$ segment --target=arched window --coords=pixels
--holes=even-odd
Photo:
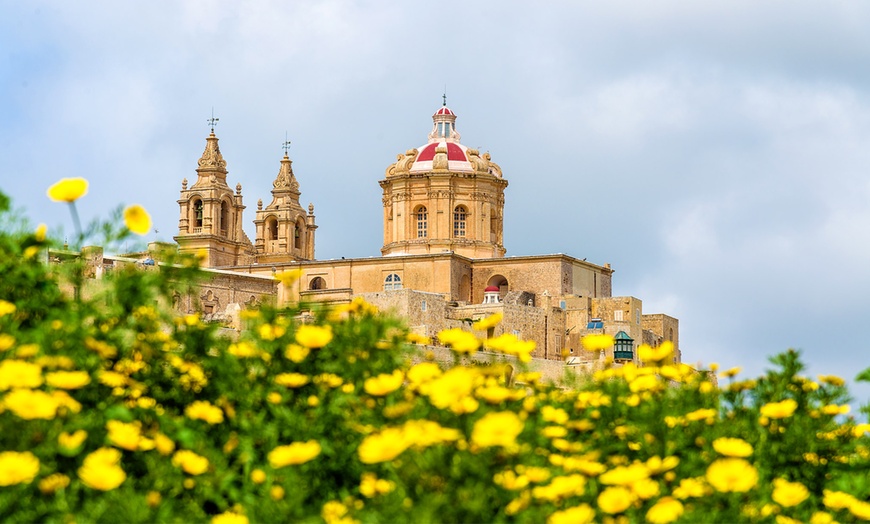
[[[194,228],[202,228],[203,224],[203,203],[201,199],[196,199],[193,203],[194,220],[193,221]]]
[[[220,211],[220,222],[219,226],[220,232],[223,236],[226,236],[229,228],[229,205],[226,201],[222,201]]]
[[[402,284],[401,279],[398,274],[391,274],[386,277],[384,284],[384,290],[387,291],[394,290],[398,290],[402,289]]]
[[[467,211],[464,206],[457,206],[454,210],[454,237],[466,237],[466,225]]]
[[[428,236],[428,215],[427,210],[425,206],[420,206],[414,211],[414,216],[416,220],[417,232],[417,238],[424,238]]]
[[[297,222],[294,228],[294,247],[298,249],[302,249],[302,238],[304,229],[301,223]]]
[[[277,218],[271,217],[266,220],[266,228],[265,235],[267,241],[273,241],[278,239],[278,223]]]
[[[314,277],[311,281],[309,285],[309,290],[317,290],[326,289],[326,281],[321,277]]]

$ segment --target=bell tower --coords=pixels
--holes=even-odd
[[[499,166],[491,161],[490,155],[462,145],[455,124],[457,116],[446,105],[446,100],[433,116],[433,128],[428,137],[428,143],[397,155],[397,161],[387,168],[384,180],[379,181],[383,191],[384,221],[384,245],[381,250],[383,255],[423,254],[450,251],[472,258],[496,258],[504,256],[503,229],[504,191],[508,184]]]
[[[314,259],[315,221],[313,204],[309,204],[307,213],[302,207],[299,200],[301,194],[298,182],[292,170],[292,162],[288,156],[289,142],[284,142],[285,153],[280,165],[278,174],[273,183],[272,200],[264,209],[262,201],[258,201],[255,222],[256,230],[255,249],[258,262],[263,263]]]
[[[228,185],[226,163],[221,154],[214,128],[217,119],[212,118],[210,122],[212,126],[210,134],[207,138],[204,152],[198,162],[196,181],[189,188],[187,178],[183,180],[179,203],[180,208],[179,231],[175,239],[181,253],[204,253],[203,267],[233,266],[248,263],[254,248],[242,227],[243,206],[241,185],[237,184],[234,192]]]

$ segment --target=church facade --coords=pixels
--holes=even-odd
[[[640,298],[611,296],[613,271],[609,264],[598,265],[563,254],[507,257],[503,232],[506,178],[489,154],[462,145],[456,126],[456,114],[444,104],[434,114],[432,128],[425,143],[398,155],[379,182],[383,196],[383,244],[380,257],[318,261],[315,256],[315,219],[313,203],[304,208],[300,202],[301,191],[286,150],[267,205],[258,200],[254,220],[256,235],[252,242],[242,229],[244,209],[241,184],[229,187],[226,166],[213,128],[197,166],[195,183],[183,182],[178,202],[180,211],[177,242],[180,253],[197,253],[213,277],[196,296],[178,298],[179,310],[217,315],[254,306],[264,300],[335,304],[346,303],[359,296],[382,309],[402,315],[416,333],[432,337],[445,328],[458,327],[471,330],[471,322],[497,312],[505,316],[489,337],[508,332],[537,343],[532,357],[578,363],[600,357],[584,353],[579,339],[587,333],[607,333],[616,336],[616,345],[605,354],[618,361],[637,360],[635,348],[644,342],[655,346],[666,340],[674,341],[676,360],[680,361],[678,320],[665,314],[645,314]],[[280,284],[273,275],[297,269],[302,276],[291,286]]]

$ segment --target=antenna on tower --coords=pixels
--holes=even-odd
[[[288,156],[288,154],[291,143],[292,142],[287,139],[287,133],[285,130],[285,141],[283,142],[282,147],[284,150],[285,156]]]
[[[210,126],[212,135],[214,132],[214,128],[217,123],[219,119],[214,117],[214,111],[212,106],[211,114],[211,118],[207,120]]]

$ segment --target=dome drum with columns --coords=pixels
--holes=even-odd
[[[379,182],[383,190],[384,220],[384,245],[380,251],[385,256],[452,252],[473,258],[495,258],[504,256],[503,231],[504,190],[508,184],[502,176],[500,167],[492,162],[488,152],[482,156],[477,149],[468,148],[460,143],[460,136],[455,126],[456,114],[444,105],[433,116],[433,127],[426,144],[397,156],[397,161],[386,169],[385,179]]]

